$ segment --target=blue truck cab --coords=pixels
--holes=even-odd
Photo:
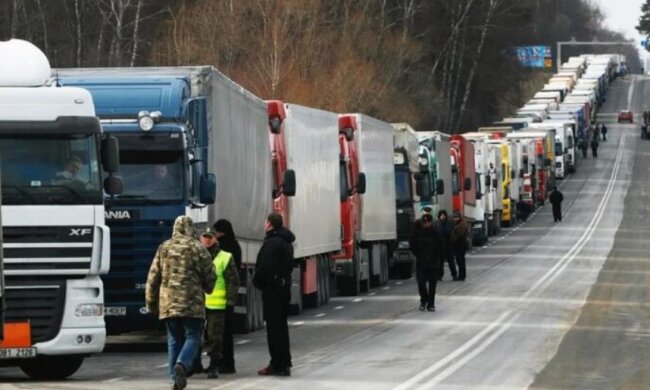
[[[153,330],[159,326],[156,317],[147,313],[145,305],[145,290],[148,271],[158,246],[171,236],[174,220],[180,215],[188,215],[199,225],[207,223],[207,204],[214,203],[216,194],[215,176],[207,172],[207,140],[208,134],[206,102],[204,98],[191,96],[191,79],[182,75],[126,75],[120,69],[90,70],[70,70],[59,70],[58,81],[60,85],[86,88],[92,95],[104,132],[117,137],[120,147],[120,170],[118,174],[123,178],[124,190],[119,196],[106,196],[106,222],[110,229],[111,239],[111,261],[109,274],[103,276],[105,292],[105,318],[108,334]]]

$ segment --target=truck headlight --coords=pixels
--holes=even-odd
[[[400,241],[398,244],[398,248],[401,249],[409,249],[410,247],[410,245],[408,241]]]
[[[78,304],[75,311],[75,316],[80,317],[100,317],[104,315],[104,304]]]
[[[155,123],[160,120],[161,113],[158,111],[151,112],[145,111],[140,111],[138,115],[138,122],[139,126],[143,131],[147,132],[153,129]]]

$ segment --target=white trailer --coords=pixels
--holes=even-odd
[[[300,308],[302,296],[309,300],[305,303],[311,306],[318,306],[329,301],[329,283],[334,274],[334,263],[330,256],[341,249],[340,187],[339,172],[338,114],[294,104],[285,104],[286,117],[283,124],[287,169],[295,172],[296,190],[294,196],[288,197],[288,219],[287,224],[296,237],[294,244],[294,257],[301,265],[300,269],[294,270],[292,288],[292,303]]]
[[[361,281],[368,277],[382,283],[388,279],[388,249],[396,240],[396,215],[395,192],[394,163],[393,157],[394,145],[393,128],[390,124],[363,114],[354,114],[358,125],[358,134],[355,138],[359,159],[359,171],[366,174],[366,191],[361,198],[361,217],[357,240],[360,246],[361,274]]]

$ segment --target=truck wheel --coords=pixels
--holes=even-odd
[[[67,356],[50,356],[46,357],[44,356],[34,359],[26,361],[20,365],[20,369],[32,379],[43,380],[63,380],[76,373],[83,363],[84,357],[73,355]]]
[[[413,267],[412,263],[406,262],[407,263],[403,263],[399,264],[399,266],[398,275],[400,279],[410,279],[412,276],[413,271]]]
[[[360,269],[360,264],[358,256],[358,250],[355,250],[352,261],[353,274],[349,276],[345,276],[337,278],[337,282],[339,289],[340,295],[345,296],[355,296],[359,295],[360,289],[360,283],[359,279]]]

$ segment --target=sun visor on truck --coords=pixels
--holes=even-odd
[[[59,117],[54,121],[0,121],[0,134],[47,134],[51,135],[72,134],[91,134],[100,133],[101,129],[99,121],[96,117],[64,117]]]

